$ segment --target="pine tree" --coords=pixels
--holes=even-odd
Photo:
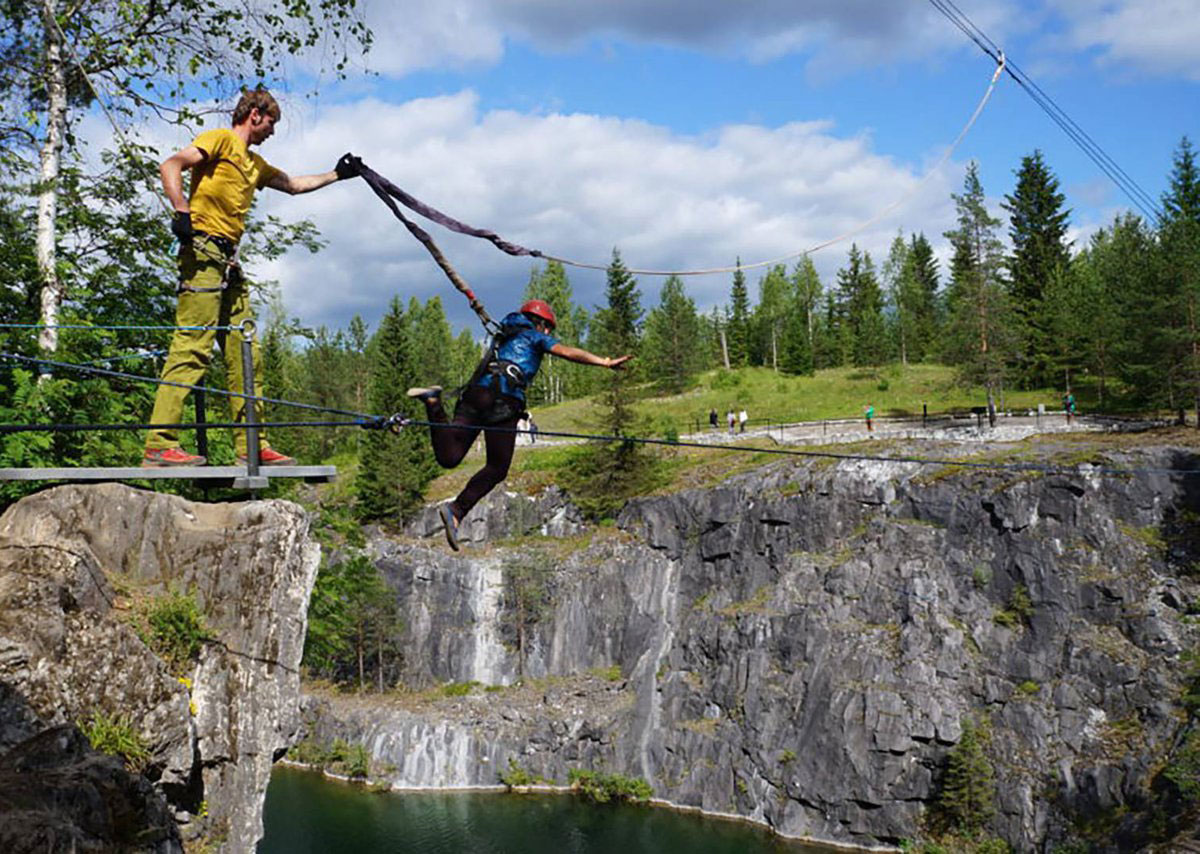
[[[1013,194],[1007,196],[1002,206],[1010,215],[1009,234],[1013,250],[1007,261],[1016,332],[1020,337],[1020,347],[1015,360],[1015,374],[1025,387],[1038,387],[1053,381],[1050,352],[1054,347],[1051,330],[1051,316],[1058,310],[1046,304],[1047,288],[1053,278],[1065,276],[1070,260],[1069,244],[1066,238],[1070,211],[1063,208],[1065,196],[1058,191],[1058,182],[1044,162],[1041,152],[1023,157]]]
[[[954,250],[951,266],[951,284],[947,299],[950,318],[946,354],[951,363],[958,365],[965,380],[985,386],[990,424],[994,425],[997,399],[1011,356],[1012,338],[1006,296],[1001,275],[1004,248],[996,234],[1000,221],[988,213],[976,162],[968,165],[963,194],[953,194],[958,216],[958,228],[945,233]]]
[[[690,386],[700,366],[703,354],[699,346],[700,337],[700,323],[694,303],[686,294],[682,280],[676,276],[670,276],[665,281],[661,292],[659,305],[648,314],[642,353],[647,375],[659,390],[669,394],[679,394]]]
[[[616,513],[626,499],[651,487],[657,478],[657,461],[641,444],[619,440],[592,443],[580,450],[563,472],[564,484],[577,504],[588,515],[599,518]],[[607,274],[606,305],[595,312],[592,328],[593,352],[616,356],[637,353],[639,349],[639,328],[642,312],[637,282],[624,265],[615,249]],[[628,370],[608,371],[602,396],[604,431],[616,437],[632,434],[635,428],[635,414],[630,405],[633,377]]]

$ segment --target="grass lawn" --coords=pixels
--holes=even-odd
[[[703,373],[693,389],[679,396],[651,397],[648,387],[633,407],[642,421],[638,434],[660,439],[672,429],[680,435],[707,428],[709,408],[716,408],[723,428],[727,409],[746,407],[752,427],[770,420],[788,422],[861,418],[868,403],[874,406],[877,415],[920,415],[924,404],[931,413],[968,409],[986,403],[982,388],[959,385],[953,368],[940,365],[921,364],[904,367],[897,364],[877,369],[840,368],[822,371],[811,377],[792,377],[762,367]],[[671,471],[671,489],[710,486],[733,474],[776,460],[779,456],[712,449],[659,449]],[[532,494],[556,481],[555,473],[571,463],[571,446],[519,445],[505,488]],[[603,421],[603,410],[589,398],[534,409],[534,417],[542,431],[597,433]],[[476,448],[458,468],[443,475],[430,484],[426,498],[433,502],[454,496],[482,463],[482,455]],[[1003,405],[1013,409],[1035,408],[1041,402],[1050,410],[1060,405],[1061,392],[1053,389],[1006,392]],[[1075,389],[1082,408],[1087,409],[1091,397],[1087,385]],[[747,440],[746,446],[776,447],[768,440]]]
[[[744,368],[733,371],[712,371],[702,374],[693,390],[671,397],[644,397],[636,402],[634,409],[645,420],[649,434],[660,437],[672,427],[681,434],[707,427],[710,408],[716,408],[722,427],[728,410],[746,408],[752,426],[768,422],[861,418],[868,403],[874,406],[876,415],[920,415],[924,404],[930,413],[967,409],[987,403],[982,387],[959,385],[953,368],[935,364],[892,365],[876,369],[839,368],[821,371],[810,377],[787,376],[765,368]],[[554,431],[594,432],[603,415],[590,398],[533,410],[540,429]],[[1003,408],[1035,408],[1040,402],[1050,409],[1060,408],[1062,391],[1053,389],[1005,392]],[[1075,390],[1082,409],[1090,405],[1085,387]]]

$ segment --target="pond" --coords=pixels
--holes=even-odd
[[[364,788],[327,780],[317,772],[277,766],[267,792],[264,818],[265,836],[257,848],[258,854],[325,854],[329,852],[449,854],[658,854],[669,851],[693,854],[824,854],[836,850],[784,840],[752,825],[654,807],[626,805],[594,805],[571,795],[433,791],[372,793]]]

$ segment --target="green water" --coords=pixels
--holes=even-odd
[[[265,803],[265,836],[257,848],[258,854],[333,854],[344,851],[353,854],[534,854],[661,854],[669,851],[690,854],[823,854],[831,850],[788,842],[749,825],[652,807],[589,805],[576,797],[563,795],[518,795],[498,793],[369,793],[360,788],[323,779],[318,773],[280,767],[273,772]]]

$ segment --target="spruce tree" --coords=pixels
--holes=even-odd
[[[726,337],[730,366],[735,369],[749,364],[750,344],[750,308],[745,276],[741,269],[739,258],[733,278],[726,330]]]
[[[939,300],[939,276],[937,262],[931,245],[922,232],[912,236],[907,257],[908,270],[905,274],[905,286],[904,299],[911,317],[911,335],[908,345],[910,359],[917,361],[936,355],[942,322]]]
[[[1168,341],[1170,386],[1169,391],[1170,405],[1182,411],[1187,401],[1193,404],[1200,430],[1200,175],[1191,141],[1185,136],[1175,154],[1168,190],[1163,197],[1163,216],[1160,226],[1160,271],[1164,304],[1168,309]]]
[[[785,323],[783,368],[787,373],[809,375],[814,373],[817,364],[818,332],[820,328],[819,311],[823,288],[811,258],[806,255],[797,264],[791,279],[791,296]]]
[[[844,321],[840,331],[848,360],[856,366],[878,366],[884,362],[886,351],[886,332],[883,315],[883,298],[869,254],[860,252],[856,244],[852,244],[848,254],[847,266],[838,272],[839,293],[843,305]]]
[[[368,431],[362,444],[360,468],[356,480],[359,513],[363,518],[388,520],[411,513],[423,504],[425,487],[437,472],[426,429],[406,427],[398,435],[382,430]],[[369,411],[379,415],[401,413],[424,420],[425,413],[416,402],[406,396],[407,388],[418,383],[415,373],[415,319],[397,297],[393,299],[370,345]]]
[[[1060,309],[1046,304],[1048,287],[1051,281],[1065,275],[1070,261],[1069,243],[1066,238],[1070,211],[1063,208],[1065,196],[1058,191],[1058,181],[1044,162],[1041,152],[1023,157],[1013,194],[1006,196],[1002,207],[1009,212],[1012,252],[1007,261],[1011,297],[1019,343],[1014,368],[1018,381],[1028,388],[1050,384],[1054,379],[1051,353],[1055,345],[1051,332],[1052,318]]]
[[[642,355],[646,374],[659,390],[669,394],[679,394],[690,386],[698,370],[703,355],[700,348],[700,323],[694,303],[686,294],[682,280],[676,276],[670,276],[664,282],[658,306],[649,313],[646,324]]]
[[[564,484],[579,507],[592,517],[599,518],[615,513],[629,497],[651,488],[657,476],[656,460],[641,444],[619,440],[635,431],[635,416],[631,403],[634,375],[628,370],[607,371],[601,396],[603,429],[618,440],[594,442],[579,451],[564,472]],[[593,351],[604,355],[617,356],[638,353],[642,311],[637,281],[625,267],[615,249],[607,272],[606,305],[595,312],[592,328]]]

